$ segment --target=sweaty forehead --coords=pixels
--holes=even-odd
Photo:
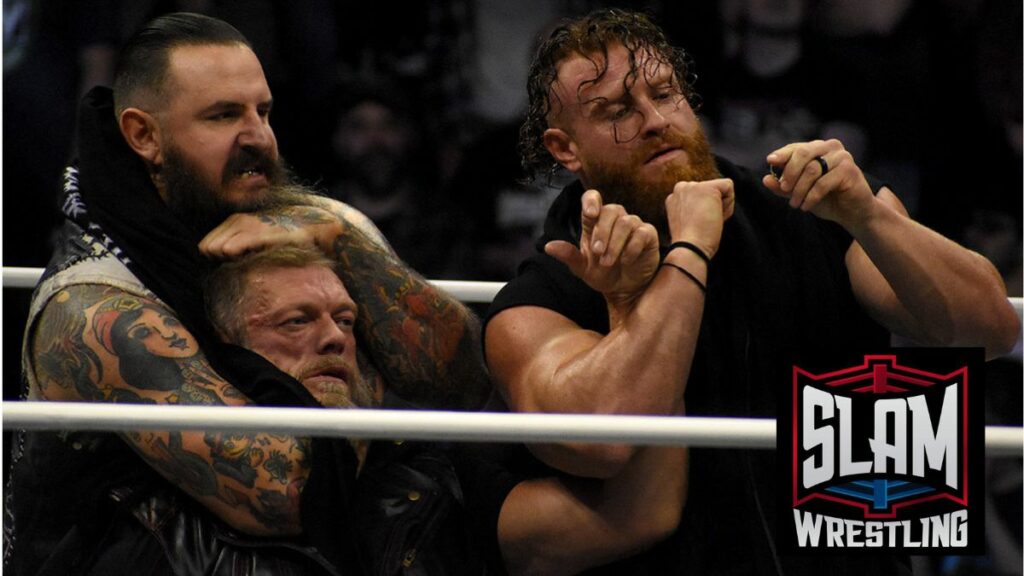
[[[604,54],[596,52],[585,55],[575,53],[565,59],[559,64],[558,75],[554,88],[559,98],[570,103],[582,103],[597,97],[614,98],[621,94],[623,82],[631,71],[630,52],[620,44],[614,44],[608,48],[607,65]],[[672,67],[655,56],[647,49],[640,49],[635,52],[636,78],[630,78],[630,84],[635,80],[644,80],[648,82],[671,78],[673,73]]]

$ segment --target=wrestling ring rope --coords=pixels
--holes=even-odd
[[[772,449],[776,444],[776,423],[774,419],[598,415],[580,414],[526,414],[372,410],[331,410],[304,408],[225,407],[38,402],[4,402],[2,409],[3,429],[94,430],[179,430],[260,431],[307,436],[496,442],[618,442],[641,445],[685,445],[696,447]],[[987,426],[985,430],[986,457],[1019,457],[1024,455],[1024,427]],[[462,301],[472,303],[489,303],[503,284],[495,282],[430,281]],[[41,275],[42,269],[4,267],[3,287],[33,288]],[[1019,317],[1022,313],[1022,298],[1010,298]],[[1019,357],[1019,341],[1014,354]]]

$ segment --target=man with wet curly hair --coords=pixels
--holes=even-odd
[[[493,378],[513,411],[760,417],[775,416],[774,384],[785,378],[785,359],[790,351],[826,347],[847,351],[887,345],[892,332],[928,345],[984,347],[989,358],[1009,352],[1021,328],[998,274],[990,262],[911,220],[891,189],[865,176],[840,141],[795,142],[766,154],[771,174],[757,174],[713,154],[696,115],[692,65],[645,15],[617,10],[601,10],[556,28],[536,53],[529,78],[529,113],[520,135],[524,167],[531,173],[564,169],[576,176],[551,206],[537,252],[493,301],[485,329],[485,354]],[[613,569],[614,574],[847,574],[908,572],[908,564],[891,556],[787,557],[776,552],[776,463],[772,451],[694,449],[678,473],[689,474],[682,521],[675,535],[652,550]],[[532,456],[564,474],[597,478],[611,476],[648,447],[561,445],[531,446]]]

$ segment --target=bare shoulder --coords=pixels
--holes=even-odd
[[[518,409],[529,409],[533,404],[532,398],[541,382],[547,382],[559,367],[596,345],[601,339],[601,335],[581,327],[570,319],[550,309],[534,306],[519,306],[504,310],[493,317],[485,327],[485,355],[487,364],[495,383],[514,407]]]
[[[486,327],[486,356],[489,363],[510,355],[517,364],[522,358],[529,358],[567,338],[582,337],[589,341],[598,335],[582,328],[564,315],[549,309],[537,306],[518,306],[501,311],[490,320]]]

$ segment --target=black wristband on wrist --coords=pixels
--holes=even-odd
[[[669,245],[664,255],[666,255],[676,248],[684,248],[691,251],[697,255],[709,266],[711,262],[711,258],[700,248],[694,244],[684,241],[677,241],[679,242],[674,242]]]
[[[706,286],[693,274],[682,267],[668,262],[662,262],[659,267],[665,267],[665,266],[673,268],[677,270],[686,276],[696,284],[703,293],[706,293]]]

